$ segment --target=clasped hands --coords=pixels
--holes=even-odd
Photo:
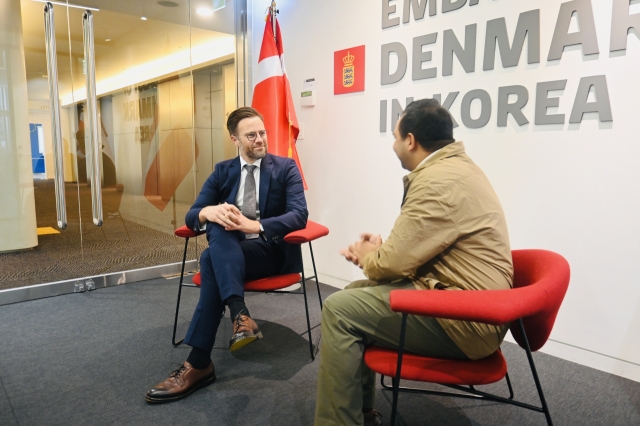
[[[362,260],[370,253],[378,249],[382,244],[382,239],[380,235],[376,235],[369,233],[361,233],[360,239],[346,248],[340,250],[340,254],[346,258],[345,259],[362,268]]]
[[[239,231],[250,234],[260,234],[260,225],[259,221],[250,219],[243,215],[242,212],[234,205],[225,203],[213,206],[208,206],[202,209],[199,214],[200,223],[204,223],[207,221],[219,224],[227,231]]]

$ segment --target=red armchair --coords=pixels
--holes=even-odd
[[[395,424],[398,393],[404,391],[487,400],[515,405],[545,414],[548,425],[553,425],[531,353],[541,348],[548,339],[569,283],[570,269],[566,260],[558,254],[543,250],[516,250],[512,252],[514,267],[514,288],[510,290],[482,291],[435,291],[401,290],[391,291],[390,302],[392,310],[403,314],[398,351],[374,347],[368,348],[365,353],[365,363],[373,370],[382,375],[381,380],[383,388],[393,390],[391,425]],[[471,361],[450,360],[403,353],[407,314],[482,322],[496,325],[510,323],[510,331],[517,342],[526,352],[541,403],[541,408],[512,399],[514,395],[507,371],[506,361],[500,350],[481,360]],[[454,389],[463,393],[431,391],[403,388],[399,386],[401,379],[437,383]],[[502,377],[506,379],[510,394],[509,399],[477,390],[474,386],[498,382]],[[384,375],[392,377],[392,387],[384,384]]]
[[[316,283],[320,306],[322,310],[322,300],[311,242],[328,234],[329,230],[324,226],[308,220],[306,228],[287,234],[284,239],[287,243],[300,245],[308,242],[311,257],[314,275],[310,277],[305,277],[303,266],[299,273],[283,274],[246,282],[243,289],[248,292],[273,292],[295,294],[302,294],[304,298],[310,350],[312,361],[315,357],[312,340],[306,286],[306,281],[314,279]],[[175,315],[172,340],[174,346],[180,345],[184,339],[176,340],[176,333],[180,304],[182,287],[199,287],[201,283],[199,272],[193,276],[193,284],[183,283],[187,249],[189,239],[205,233],[191,230],[186,225],[175,230],[174,235],[185,239],[185,244]],[[301,283],[302,291],[281,291],[285,288],[297,283]],[[300,265],[302,265],[302,256],[300,251]]]

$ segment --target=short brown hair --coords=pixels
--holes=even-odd
[[[248,118],[255,117],[259,117],[264,122],[264,118],[258,111],[253,108],[249,107],[241,107],[232,112],[229,116],[227,120],[227,128],[230,135],[236,135],[238,123],[242,120]]]

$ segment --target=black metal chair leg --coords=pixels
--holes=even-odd
[[[543,392],[541,385],[535,366],[530,348],[526,334],[523,324],[522,319],[518,319],[518,325],[524,341],[528,360],[531,368],[532,373],[536,386],[542,406],[542,408],[546,418],[548,426],[553,426],[552,420],[550,414],[546,401],[544,397]]]
[[[321,295],[318,275],[316,270],[315,261],[312,248],[311,242],[309,242],[309,246],[311,257],[314,274],[315,279],[317,287],[318,296],[319,298],[320,308],[322,311],[323,305],[322,299]]]
[[[306,282],[304,274],[304,268],[302,272],[301,271],[302,280],[301,282],[303,290],[303,294],[305,305],[306,318],[308,329],[308,336],[311,358],[313,362],[315,358],[313,351],[313,347],[311,331],[309,313],[307,298],[306,286],[305,282]]]
[[[179,286],[179,290],[178,294],[175,314],[173,332],[172,339],[172,343],[174,347],[180,345],[184,339],[182,339],[176,342],[176,336],[177,326],[181,296],[181,292],[183,285],[184,272],[189,238],[186,238],[183,256]]]
[[[393,399],[391,419],[391,426],[394,426],[396,418],[397,412],[397,405],[401,372],[403,352],[404,343],[406,331],[407,317],[408,315],[403,313],[401,329],[399,346],[396,376],[393,380]]]
[[[510,394],[509,398],[507,399],[513,400],[514,396],[514,393],[513,389],[508,372],[505,375],[505,377],[508,387]]]

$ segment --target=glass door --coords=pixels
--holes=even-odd
[[[182,243],[172,235],[194,198],[195,188],[193,169],[196,154],[193,133],[193,104],[190,47],[189,2],[129,2],[90,1],[85,4],[100,10],[69,9],[70,32],[72,36],[73,90],[63,101],[64,114],[69,118],[69,134],[75,135],[79,153],[76,158],[81,202],[82,228],[83,276],[87,276],[136,269],[177,262],[182,258]]]
[[[76,154],[75,140],[68,135],[62,135],[59,129],[65,125],[65,120],[59,113],[60,97],[72,89],[72,75],[68,28],[69,24],[66,4],[53,5],[32,1],[21,1],[18,8],[19,14],[13,18],[20,22],[28,101],[23,112],[28,115],[28,133],[29,151],[32,162],[32,176],[24,176],[21,186],[32,185],[35,201],[37,236],[37,245],[29,250],[0,254],[0,289],[5,289],[66,279],[74,276],[70,270],[81,258],[81,222],[79,200],[79,188],[72,160]],[[9,204],[4,206],[10,211],[21,206]]]
[[[36,249],[14,255],[19,263],[27,256],[43,254],[49,263],[34,261],[30,276],[16,283],[15,287],[153,267],[181,261],[184,241],[173,236],[174,230],[184,224],[184,217],[216,162],[236,156],[236,151],[225,128],[226,116],[237,106],[236,47],[234,2],[229,1],[223,9],[212,11],[211,2],[167,1],[115,2],[103,0],[83,0],[81,5],[69,2],[54,6],[57,47],[61,139],[63,147],[65,201],[67,212],[67,228],[61,229],[56,225],[55,184],[49,173],[49,157],[54,157],[44,128],[46,179],[36,180],[36,208],[39,228],[53,228],[53,233],[40,235]],[[48,102],[47,74],[41,71],[45,59],[43,26],[32,23],[42,17],[43,3],[22,0],[25,50],[30,101],[35,109]],[[196,259],[204,244],[190,244],[189,259]],[[3,269],[18,268],[0,256]]]

